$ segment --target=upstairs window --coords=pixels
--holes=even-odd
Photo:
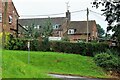
[[[74,34],[75,33],[75,29],[69,29],[68,32],[68,34]]]
[[[12,23],[13,19],[11,15],[9,15],[9,23]]]
[[[2,13],[0,13],[0,22],[2,22]]]
[[[61,25],[59,24],[55,24],[53,27],[53,29],[59,29]]]

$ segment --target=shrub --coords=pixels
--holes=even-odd
[[[28,40],[15,38],[10,38],[6,46],[5,45],[5,49],[14,50],[28,50],[27,46]],[[49,42],[47,41],[31,40],[30,41],[30,50],[35,51],[49,51],[50,49]]]
[[[118,73],[120,69],[120,65],[119,61],[120,61],[118,57],[114,55],[106,53],[103,53],[95,55],[94,60],[97,65],[106,69],[106,70],[113,71],[118,71]]]
[[[26,42],[28,41],[24,40],[15,38],[10,38],[10,39],[6,46],[5,45],[5,49],[14,50],[27,50],[27,43]]]
[[[109,48],[108,44],[102,43],[76,43],[64,42],[52,41],[50,45],[52,51],[59,52],[71,53],[84,55],[87,56],[94,56],[94,53],[97,52],[105,52],[107,48],[108,49]]]
[[[45,41],[34,40],[32,41],[31,42],[31,50],[34,51],[50,51],[49,42]]]

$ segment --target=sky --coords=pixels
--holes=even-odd
[[[65,13],[67,11],[67,7],[66,2],[69,2],[69,11],[72,12],[76,11],[85,10],[88,8],[93,11],[97,13],[94,13],[90,11],[89,14],[89,20],[96,20],[96,23],[101,25],[101,27],[105,30],[106,30],[107,24],[107,22],[105,22],[105,17],[100,15],[101,14],[103,13],[101,11],[102,7],[98,8],[100,9],[92,8],[92,4],[90,3],[94,0],[13,0],[13,2],[20,16],[20,18],[26,18],[38,17],[42,18],[45,17],[49,17],[47,16],[30,16],[28,17],[28,15],[46,15],[50,14]],[[80,11],[82,12],[71,13],[71,20],[74,21],[86,21],[87,19],[86,14],[88,13],[85,11]],[[59,15],[49,16],[50,17],[65,17],[65,14],[61,14],[63,15]],[[100,13],[100,14],[96,14],[99,13]]]

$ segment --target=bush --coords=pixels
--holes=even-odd
[[[102,43],[77,43],[63,42],[52,41],[50,45],[50,46],[52,50],[52,51],[59,52],[71,53],[84,55],[87,56],[94,56],[94,53],[97,52],[103,52],[107,51],[105,50],[109,48],[108,44]]]
[[[101,52],[105,52],[107,48],[108,49],[109,48],[108,44],[102,43],[75,43],[65,42],[55,41],[49,42],[47,38],[43,38],[45,39],[43,41],[35,40],[31,40],[30,42],[31,46],[30,44],[30,50],[35,51],[51,51],[49,50],[56,52],[61,52],[68,53],[79,54],[87,56],[93,56],[96,54],[94,53]],[[15,50],[27,50],[27,44],[28,40],[20,39],[16,39],[12,38],[12,40],[10,37],[10,40],[7,44],[6,49]]]
[[[28,40],[15,38],[10,38],[10,39],[6,46],[5,45],[5,49],[14,50],[28,50],[27,46]],[[30,50],[35,51],[49,51],[50,49],[49,42],[47,41],[31,40],[30,43]]]
[[[103,53],[95,55],[94,60],[97,65],[106,69],[107,70],[111,71],[115,71],[119,72],[120,70],[120,65],[119,61],[120,61],[118,57],[118,56],[113,55],[108,53]]]
[[[48,41],[44,41],[35,40],[31,41],[31,50],[34,51],[50,51],[50,46]]]
[[[5,49],[14,50],[27,50],[27,40],[23,40],[14,38],[10,38],[10,39],[6,46],[5,45]]]

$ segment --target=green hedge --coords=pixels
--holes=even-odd
[[[31,40],[30,50],[33,51],[48,51],[61,52],[68,53],[79,54],[89,56],[94,56],[95,53],[100,52],[105,52],[107,48],[108,49],[109,48],[108,44],[104,43],[78,43],[62,42],[54,41],[50,42],[46,39],[44,39],[44,41],[35,40]],[[15,50],[28,50],[27,45],[28,40],[16,39],[10,39],[10,40],[7,46],[6,45],[6,49]]]
[[[5,45],[5,49],[14,50],[28,50],[27,44],[28,42],[28,40],[22,39],[18,39],[13,38],[12,40],[11,38],[7,45],[6,47]],[[49,43],[49,42],[42,41],[36,40],[30,40],[30,50],[33,51],[49,51],[50,50]]]
[[[50,47],[49,42],[41,41],[37,40],[33,40],[32,42],[31,40],[31,50],[34,51],[50,51]]]
[[[52,51],[59,52],[71,53],[75,54],[79,54],[88,56],[92,56],[97,52],[105,52],[107,48],[108,49],[109,48],[108,44],[104,43],[77,43],[63,42],[51,42],[50,46]]]
[[[27,50],[27,40],[16,39],[14,37],[12,40],[11,38],[5,47],[5,49],[14,50]]]

